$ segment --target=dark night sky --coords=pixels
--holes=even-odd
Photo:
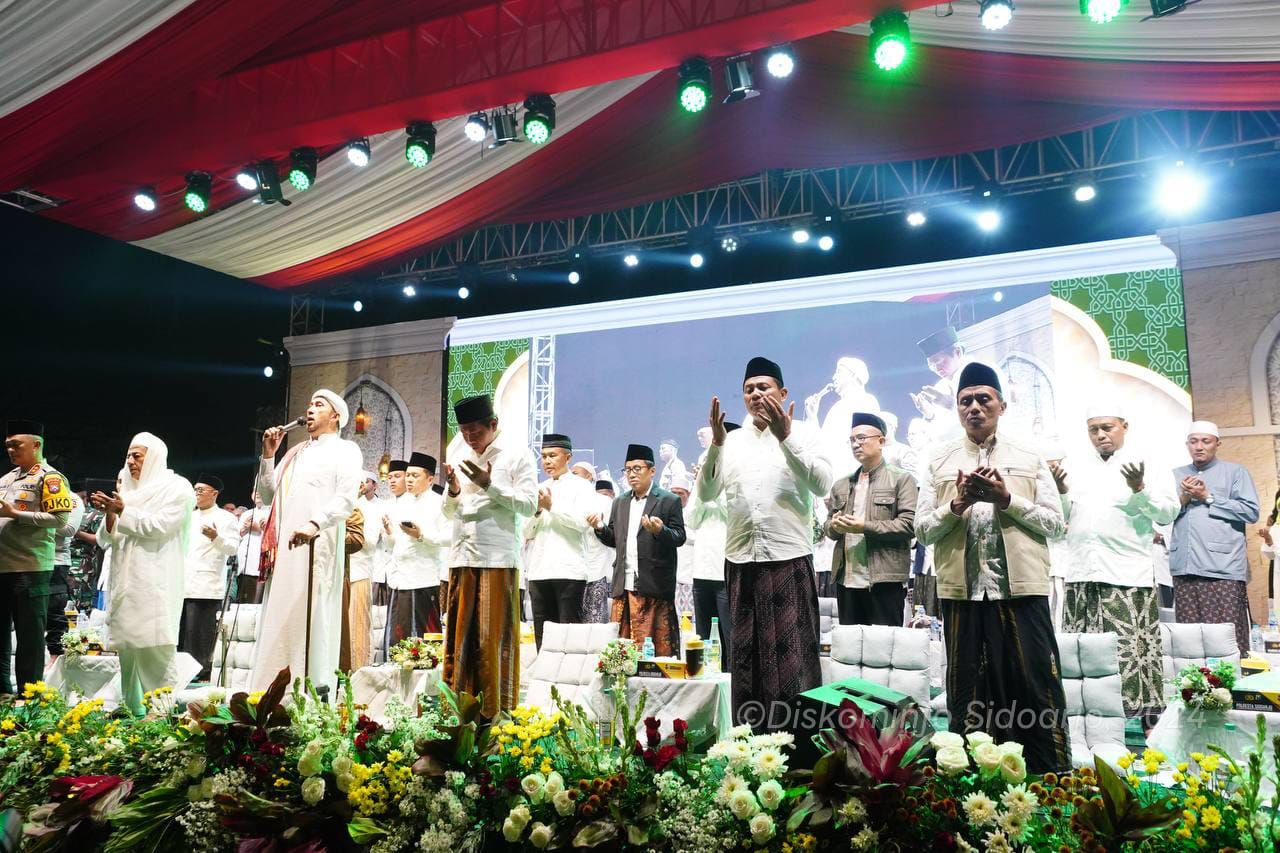
[[[152,430],[168,442],[172,467],[188,477],[208,468],[228,481],[227,499],[246,503],[254,459],[253,426],[278,422],[286,389],[285,359],[276,354],[288,323],[289,296],[0,205],[5,316],[22,335],[11,335],[4,381],[0,385],[0,417],[32,417],[46,422],[50,459],[72,478],[114,476],[133,433]],[[357,315],[350,310],[351,295],[328,301],[326,330],[442,316],[473,316],[854,270],[870,269],[1148,234],[1172,223],[1152,211],[1148,180],[1105,182],[1091,205],[1073,203],[1068,188],[1006,199],[1005,225],[996,235],[982,235],[955,213],[939,210],[923,229],[907,229],[897,215],[840,224],[834,252],[796,251],[785,234],[751,238],[735,255],[712,254],[703,270],[690,270],[679,250],[670,250],[666,265],[651,253],[637,270],[624,271],[616,254],[591,261],[579,286],[564,284],[565,265],[521,272],[518,283],[493,274],[471,283],[472,297],[464,302],[456,298],[457,281],[419,286],[416,300],[402,298],[398,285],[374,284],[374,274],[340,283],[357,286],[366,311]],[[1219,167],[1213,175],[1213,196],[1195,220],[1221,219],[1280,209],[1280,155]],[[261,376],[268,361],[277,368],[274,380]]]

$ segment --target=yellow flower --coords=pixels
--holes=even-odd
[[[1189,766],[1187,762],[1181,762],[1176,765],[1177,770],[1185,774],[1188,770]]]
[[[533,767],[534,759],[532,756],[527,755],[520,759],[520,764],[521,768],[527,770]]]
[[[1185,780],[1185,776],[1180,772],[1175,772],[1172,774],[1172,778],[1175,783],[1181,783]]]
[[[1152,761],[1148,761],[1144,763],[1144,770],[1147,775],[1155,775],[1159,770],[1159,763]]]
[[[259,703],[265,691],[258,691],[250,694],[247,698],[248,704],[255,706]]]
[[[1128,769],[1133,762],[1133,755],[1130,753],[1125,753],[1118,758],[1116,763],[1118,764],[1121,769]]]
[[[1131,773],[1127,776],[1127,780],[1130,785],[1135,787],[1139,785],[1141,781],[1139,777]]]
[[[394,750],[389,751],[386,756],[387,762],[394,764],[399,762],[404,758],[403,753],[398,750],[392,749]]]
[[[1221,815],[1218,809],[1213,806],[1208,806],[1203,811],[1201,815],[1201,826],[1206,830],[1213,830],[1221,827]]]
[[[282,788],[290,786],[290,781],[288,779],[281,777],[275,779],[274,784],[275,788]]]
[[[1176,835],[1181,838],[1187,839],[1191,837],[1191,832],[1189,828],[1184,825],[1177,830]]]
[[[521,755],[523,750],[518,746],[513,746],[508,750],[508,754],[517,757]]]
[[[1200,763],[1201,769],[1209,773],[1212,773],[1217,770],[1220,764],[1220,757],[1217,755],[1208,755]]]
[[[1243,818],[1239,818],[1236,822],[1236,830],[1242,833],[1248,830],[1248,822]]]
[[[553,770],[553,766],[549,758],[544,758],[540,766],[539,771],[545,776],[550,774]]]
[[[1197,820],[1196,813],[1188,809],[1184,809],[1182,814],[1188,826],[1194,826]]]
[[[1191,760],[1197,763],[1202,762],[1205,757],[1203,753],[1197,752],[1192,752],[1190,755]]]
[[[1,721],[0,722],[0,730],[7,731],[14,731],[17,727],[16,721],[12,717],[8,717]]]

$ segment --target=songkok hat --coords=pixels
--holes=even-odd
[[[9,420],[6,425],[6,437],[17,435],[31,435],[43,437],[45,428],[42,423],[31,420],[21,420]]]
[[[957,332],[953,326],[949,325],[919,341],[917,345],[926,358],[940,352],[949,351],[959,343]]]
[[[597,480],[595,483],[595,490],[598,491],[605,490],[614,491],[614,484],[607,480]]]
[[[453,407],[457,423],[460,425],[482,421],[488,421],[494,417],[492,402],[488,395],[476,395],[459,401]]]
[[[366,470],[362,472],[362,482],[365,481],[371,480],[376,482],[380,479],[378,474],[372,471]]]
[[[1192,421],[1188,429],[1187,435],[1200,434],[1207,434],[1216,437],[1220,436],[1219,429],[1216,423],[1205,420]]]
[[[766,376],[774,378],[781,387],[784,383],[780,366],[776,363],[762,356],[756,356],[749,361],[746,367],[743,382],[753,377]]]
[[[672,438],[665,438],[660,441],[660,445],[667,445],[672,447],[678,450],[679,446],[678,442]]]
[[[197,476],[196,483],[202,483],[212,488],[215,492],[219,492],[223,491],[224,485],[222,480],[216,475],[205,473],[201,473]]]
[[[962,369],[956,386],[957,392],[961,389],[978,386],[989,386],[1002,393],[1002,386],[996,370],[989,366],[978,362],[970,362]]]
[[[328,389],[319,389],[313,393],[312,399],[319,398],[325,399],[335,410],[338,414],[339,422],[339,429],[343,428],[347,424],[349,417],[349,409],[345,401],[336,393]]]
[[[1088,406],[1086,410],[1086,420],[1097,418],[1111,417],[1126,420],[1125,410],[1123,406],[1117,402],[1111,401],[1105,401]]]
[[[851,428],[855,428],[861,425],[868,425],[873,427],[880,431],[882,435],[887,435],[888,431],[884,420],[876,414],[864,412],[855,412],[852,417]]]
[[[741,425],[737,423],[725,421],[724,425],[726,433],[741,429]]]
[[[653,465],[655,459],[655,455],[653,449],[649,446],[637,444],[629,444],[626,451],[625,461],[638,460],[646,461]]]
[[[590,462],[580,461],[581,462],[576,462],[571,466],[570,470],[581,468],[588,472],[590,479],[594,481],[596,478],[597,473],[595,467]]]
[[[692,480],[687,473],[678,475],[672,478],[670,488],[674,490],[678,488],[687,491],[692,491]]]
[[[433,457],[427,454],[418,452],[412,452],[407,467],[417,467],[426,470],[429,474],[434,475],[437,467],[437,460]]]
[[[389,464],[388,469],[389,472],[403,472],[407,470],[409,463],[404,460],[392,459]]]
[[[543,436],[541,445],[542,449],[561,448],[572,452],[573,447],[571,439],[566,435],[554,433],[548,433]]]

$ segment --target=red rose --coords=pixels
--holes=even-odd
[[[1212,672],[1206,667],[1201,667],[1200,670],[1201,673],[1207,676]]]
[[[1214,688],[1222,687],[1222,682],[1220,678],[1216,675],[1210,674],[1207,678],[1209,685]]]
[[[673,760],[679,756],[680,752],[675,746],[669,745],[665,745],[657,753],[656,760],[652,765],[656,771],[661,771]]]
[[[514,778],[510,778],[504,781],[504,785],[509,791],[514,793],[519,787],[518,781]]]
[[[1192,688],[1183,688],[1181,692],[1182,697],[1185,702],[1190,702],[1194,694]]]
[[[654,729],[647,730],[646,736],[649,747],[657,747],[661,740],[660,732]]]
[[[933,850],[942,853],[949,853],[956,850],[958,846],[954,837],[949,833],[942,831],[938,831],[935,835],[933,845]]]
[[[686,751],[688,748],[687,740],[683,734],[677,733],[674,738],[675,747],[682,752]]]
[[[682,734],[686,732],[688,728],[687,722],[682,719],[675,719],[672,724],[673,731],[678,734]]]
[[[357,750],[364,751],[367,747],[369,739],[369,734],[362,732],[357,734],[354,740],[354,744]]]

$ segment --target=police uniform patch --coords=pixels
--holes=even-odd
[[[42,511],[50,513],[69,512],[73,509],[73,503],[70,495],[66,490],[60,475],[48,474],[43,479],[41,507]]]

